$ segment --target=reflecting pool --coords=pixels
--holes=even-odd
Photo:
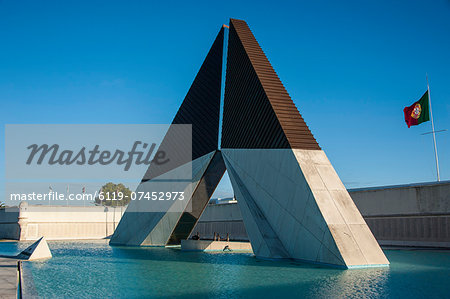
[[[276,297],[349,298],[374,297],[443,298],[450,296],[450,251],[425,251],[385,250],[386,254],[391,263],[390,268],[376,268],[349,270],[330,269],[307,264],[267,261],[256,259],[249,253],[220,253],[184,252],[177,248],[133,247],[112,247],[104,240],[76,242],[49,241],[54,258],[40,262],[24,262],[24,269],[27,288],[31,289],[41,297],[98,297],[133,298],[187,297],[244,298]],[[29,244],[10,242],[0,242],[0,254],[15,254]]]

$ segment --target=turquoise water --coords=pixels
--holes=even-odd
[[[54,258],[43,262],[24,262],[24,270],[34,283],[35,290],[41,297],[71,297],[75,298],[96,297],[132,298],[147,297],[170,297],[187,298],[192,297],[237,298],[286,297],[341,298],[348,297],[443,298],[450,296],[450,251],[421,251],[387,250],[386,254],[391,263],[390,268],[380,268],[349,270],[332,269],[288,262],[277,262],[258,260],[248,253],[217,253],[183,252],[175,248],[110,247],[106,241],[94,242],[49,242]],[[16,253],[27,245],[20,243],[0,243],[0,254]]]

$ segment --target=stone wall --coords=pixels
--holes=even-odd
[[[12,207],[10,208],[4,208],[0,209],[0,239],[18,240],[20,235],[20,227],[18,222],[19,212],[19,207]]]
[[[408,185],[387,187],[358,189],[350,190],[351,195],[373,233],[381,245],[390,246],[441,247],[450,248],[450,181],[445,182]]]
[[[106,238],[112,235],[118,223],[125,208],[110,208],[106,209],[100,206],[80,207],[51,206],[39,205],[29,205],[23,202],[19,208],[13,207],[0,210],[0,239],[25,240],[35,240],[44,235],[48,240],[81,239],[99,239]]]
[[[228,232],[230,240],[237,241],[248,241],[248,238],[246,230],[242,220],[241,212],[238,205],[235,203],[219,204],[209,204],[203,213],[198,222],[191,235],[198,233],[202,239],[206,239],[213,240],[215,233],[219,234],[220,238],[226,238]]]

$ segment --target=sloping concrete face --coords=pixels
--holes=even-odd
[[[267,258],[288,258],[289,256],[276,232],[272,227],[264,212],[268,212],[267,208],[270,208],[270,204],[266,201],[260,208],[255,199],[250,192],[250,190],[255,191],[256,184],[249,184],[248,179],[238,166],[234,165],[225,157],[228,172],[241,211],[253,250],[253,251],[258,257]],[[258,192],[252,192],[258,194]]]
[[[145,245],[162,246],[166,245],[181,216],[192,204],[191,200],[194,197],[195,191],[201,179],[204,175],[216,151],[210,153],[146,182],[142,182],[137,189],[136,193],[142,192],[147,193],[156,190],[161,190],[157,192],[165,192],[182,191],[187,197],[183,200],[168,201],[158,202],[145,200],[139,201],[135,200],[130,203],[111,239],[110,244],[117,245],[130,245],[134,246]],[[186,171],[192,171],[192,180],[187,180]]]
[[[192,195],[191,201],[189,203],[188,209],[185,209],[179,218],[176,226],[173,230],[171,235],[167,243],[169,245],[176,245],[181,244],[181,240],[188,238],[206,207],[210,199],[226,170],[222,155],[220,151],[216,151],[213,156],[208,166],[197,185]]]
[[[255,255],[264,258],[290,258],[324,264],[334,265],[346,268],[385,265],[389,264],[377,243],[323,151],[319,150],[262,149],[223,149],[222,151],[232,184]]]
[[[389,263],[363,218],[336,172],[323,151],[294,149],[293,152],[300,167],[305,179],[326,223],[335,243],[341,254],[347,267],[358,267],[384,265],[388,265]]]

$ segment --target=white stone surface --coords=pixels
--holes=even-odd
[[[341,255],[348,267],[376,265],[384,265],[389,263],[363,218],[328,159],[323,151],[311,150],[301,150],[295,149],[293,152],[309,185],[318,206],[326,222]],[[317,183],[319,177],[323,184]]]
[[[107,209],[101,206],[88,206],[84,207],[70,206],[26,205],[26,208],[13,207],[0,210],[0,239],[27,240],[36,240],[43,235],[48,240],[102,239],[112,235],[125,209],[120,207],[114,208],[110,207]]]
[[[388,264],[387,260],[323,151],[313,150],[269,149],[222,149],[232,185],[241,210],[245,225],[256,256],[275,258],[282,256],[278,252],[286,252],[286,257],[313,262],[338,265],[345,267]],[[276,253],[272,252],[276,247]]]

